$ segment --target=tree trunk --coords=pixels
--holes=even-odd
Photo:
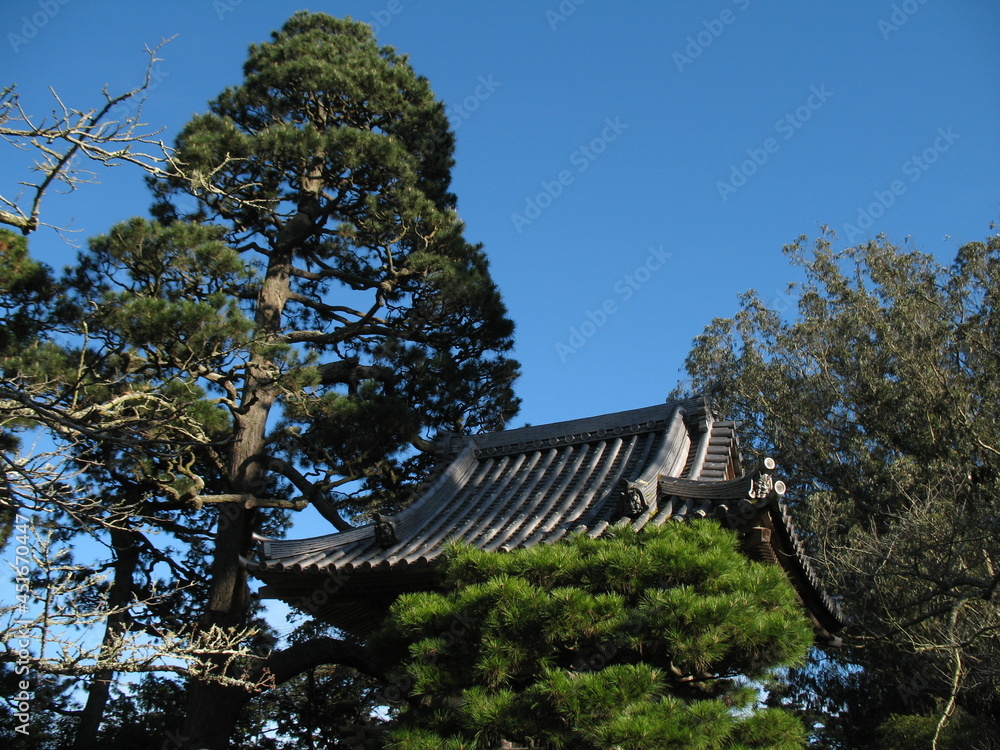
[[[258,512],[234,503],[221,505],[215,540],[208,608],[203,619],[204,626],[215,626],[232,631],[246,625],[250,601],[247,573],[240,559],[249,553]],[[261,459],[265,450],[267,421],[278,391],[273,381],[276,376],[272,362],[258,351],[254,351],[248,364],[240,413],[234,415],[233,439],[227,472],[230,493],[259,495],[266,486],[266,467]],[[184,748],[219,750],[227,748],[243,707],[249,698],[249,693],[201,679],[191,679],[188,690],[187,714],[181,740]],[[293,249],[301,238],[307,235],[313,223],[303,214],[298,214],[281,232],[270,255],[267,272],[258,298],[255,316],[255,334],[262,347],[281,331],[283,309],[289,297]],[[220,658],[217,662],[220,673],[224,668]]]
[[[189,687],[189,695],[185,727],[175,739],[180,748],[194,750],[222,750],[229,747],[231,739],[243,709],[250,698],[248,694],[235,688],[202,681],[192,681]]]
[[[113,528],[110,533],[111,544],[116,553],[114,578],[109,593],[108,606],[111,613],[108,617],[99,658],[104,659],[114,642],[127,627],[126,614],[120,609],[128,604],[131,598],[134,572],[138,564],[139,550],[131,533],[125,529]],[[86,703],[81,713],[74,740],[73,750],[90,750],[98,747],[98,732],[110,694],[110,689],[115,673],[111,668],[96,673],[92,676]]]
[[[250,601],[247,573],[239,558],[249,552],[257,514],[256,509],[247,509],[235,503],[221,505],[215,540],[209,603],[203,621],[206,627],[215,626],[230,631],[235,631],[246,624]],[[240,691],[211,681],[192,679],[189,685],[187,719],[182,735],[191,743],[183,747],[222,750],[227,747],[241,710],[249,698]],[[253,401],[246,414],[237,418],[229,472],[232,492],[239,494],[257,494],[264,482],[263,466],[257,459],[264,447],[264,431],[273,396],[268,395],[265,389],[251,387],[258,378],[250,376],[245,398]],[[217,662],[220,673],[224,668],[220,658]]]

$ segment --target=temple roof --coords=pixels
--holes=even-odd
[[[434,564],[452,541],[460,541],[483,549],[504,551],[556,541],[576,532],[598,537],[612,524],[629,524],[638,529],[672,520],[712,517],[740,531],[747,556],[783,566],[824,641],[841,625],[837,604],[823,591],[781,497],[785,487],[765,470],[749,474],[743,471],[733,422],[715,420],[706,399],[692,399],[590,418],[469,436],[447,435],[440,440],[440,465],[405,511],[356,529],[302,540],[259,540],[258,556],[247,568],[266,584],[260,594],[281,599],[343,629],[361,634],[376,626],[398,593],[434,587]]]

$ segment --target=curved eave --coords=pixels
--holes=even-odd
[[[779,564],[784,568],[823,639],[828,645],[837,646],[841,642],[834,634],[842,628],[844,623],[843,616],[839,603],[826,590],[807,553],[805,545],[792,519],[787,506],[783,503],[774,503],[769,509],[770,526],[775,532],[772,538],[772,544],[776,552]]]

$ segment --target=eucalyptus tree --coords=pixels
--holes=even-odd
[[[937,742],[951,717],[961,711],[965,732],[985,721],[982,737],[995,732],[1000,674],[998,587],[1000,583],[1000,420],[995,406],[1000,398],[1000,237],[964,244],[947,265],[928,253],[896,247],[883,236],[858,247],[838,249],[826,234],[810,250],[804,237],[785,248],[794,263],[804,270],[805,280],[791,288],[799,306],[789,314],[769,308],[755,292],[747,293],[735,318],[714,320],[695,341],[686,366],[694,388],[714,388],[730,414],[741,421],[749,447],[776,457],[792,476],[797,517],[811,529],[811,543],[833,587],[843,594],[849,618],[844,649],[827,655],[839,670],[812,669],[799,675],[800,699],[825,706],[826,741],[832,746],[861,747],[878,740],[875,729],[895,715],[922,718]]]

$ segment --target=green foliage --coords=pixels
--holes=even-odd
[[[464,431],[501,428],[519,406],[511,388],[519,367],[509,356],[513,329],[481,248],[466,241],[448,189],[454,142],[442,104],[401,54],[377,45],[369,25],[301,11],[264,43],[251,46],[241,85],[226,90],[182,130],[176,157],[205,184],[178,179],[156,185],[160,200],[155,213],[168,223],[184,216],[174,201],[187,192],[198,200],[198,209],[187,216],[222,226],[229,245],[247,252],[264,249],[262,282],[255,305],[256,355],[282,365],[286,410],[276,447],[312,468],[363,483],[366,502],[352,504],[352,511],[390,510],[409,497],[406,489],[428,469],[428,459],[410,447],[441,429]]]
[[[24,237],[4,229],[0,229],[0,311],[2,318],[0,325],[0,355],[8,355],[32,339],[39,331],[44,318],[47,304],[55,293],[56,288],[48,268],[29,257],[27,243]]]
[[[393,607],[387,629],[373,638],[372,649],[390,664],[403,664],[392,684],[408,693],[407,703],[387,747],[402,749],[441,747],[489,748],[502,738],[544,748],[754,747],[765,748],[802,747],[803,726],[780,709],[757,712],[754,693],[745,682],[765,678],[777,667],[802,661],[813,633],[781,568],[748,561],[738,552],[736,535],[710,522],[652,527],[638,533],[624,526],[597,540],[582,535],[554,544],[497,554],[459,545],[450,549],[444,564],[442,591],[404,595]]]
[[[183,707],[183,684],[173,679],[147,674],[138,682],[125,688],[117,688],[109,704],[105,722],[100,733],[100,741],[108,747],[139,750],[153,746],[160,746],[171,737],[177,737],[180,727],[180,718]]]
[[[30,671],[23,667],[19,669],[13,664],[0,662],[0,690],[5,699],[0,702],[0,740],[5,748],[12,750],[57,750],[59,746],[60,731],[67,722],[60,722],[58,715],[50,714],[45,716],[46,721],[40,721],[36,710],[34,716],[27,716],[20,710],[23,706],[18,705],[17,696],[22,695],[22,681],[30,680]],[[65,698],[50,691],[48,693],[60,707],[65,705]],[[33,698],[35,693],[41,692],[36,684],[31,684],[32,691],[27,694]],[[34,720],[26,721],[27,717]]]
[[[46,334],[59,322],[54,303],[59,289],[48,268],[30,257],[25,237],[0,228],[0,372],[5,380],[15,381],[20,377],[40,379],[56,377],[65,370],[65,360],[60,351],[45,340]],[[0,428],[0,450],[13,451],[18,447],[17,432],[31,424],[30,420],[14,418],[6,409]]]
[[[802,238],[785,249],[805,279],[789,289],[799,304],[790,316],[768,308],[756,293],[748,292],[735,318],[715,320],[695,342],[686,364],[691,380],[683,390],[716,388],[724,410],[740,421],[750,450],[774,456],[789,477],[796,517],[811,533],[810,548],[816,552],[829,587],[843,595],[851,618],[845,638],[848,648],[791,679],[799,705],[823,705],[823,741],[834,747],[863,747],[875,742],[875,729],[890,715],[928,715],[954,695],[970,716],[995,718],[1000,712],[994,687],[1000,679],[1000,651],[992,634],[1000,624],[996,595],[1000,531],[1000,421],[995,405],[1000,399],[1000,236],[962,246],[948,266],[926,253],[896,247],[882,237],[862,246],[837,250],[825,235],[808,251]]]
[[[331,664],[314,667],[253,700],[245,711],[234,742],[241,748],[322,748],[326,750],[357,750],[357,735],[376,730],[377,720],[374,716],[380,690],[379,682],[347,667]],[[337,635],[331,626],[307,618],[287,637],[290,643],[306,643],[316,637]]]
[[[923,715],[908,714],[904,715],[892,714],[879,728],[877,746],[882,750],[910,750],[914,748],[930,748],[937,737],[937,750],[988,750],[996,746],[995,725],[990,721],[969,716],[960,710],[945,723],[938,732],[941,717],[940,710],[937,714]]]
[[[221,241],[222,231],[215,227],[178,223],[165,226],[136,218],[115,227],[108,234],[94,239],[74,271],[73,284],[80,315],[88,315],[87,306],[97,310],[90,320],[91,336],[101,342],[103,350],[128,348],[158,365],[177,368],[194,359],[206,364],[246,344],[246,338],[252,326],[241,308],[240,293],[253,282],[253,275],[238,254]]]

